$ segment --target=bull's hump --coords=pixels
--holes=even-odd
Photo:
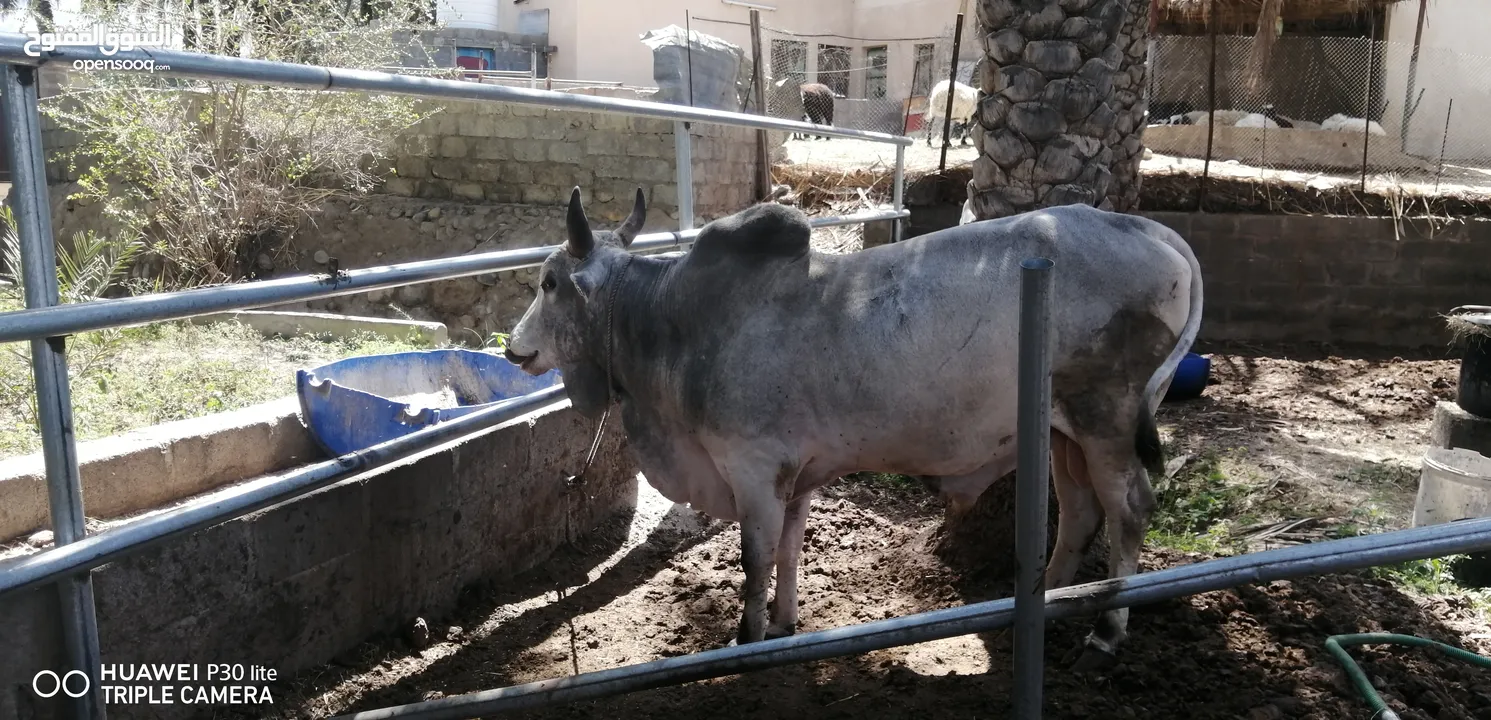
[[[762,203],[710,223],[702,228],[689,255],[690,262],[708,264],[716,262],[728,263],[738,268],[764,262],[797,260],[808,255],[810,248],[810,227],[806,215],[796,208],[772,203]]]

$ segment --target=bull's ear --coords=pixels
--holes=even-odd
[[[566,221],[568,237],[565,247],[567,253],[578,258],[586,258],[593,248],[594,240],[590,227],[581,203],[581,191],[577,185],[573,190],[569,204]]]
[[[644,190],[638,186],[635,197],[634,206],[628,218],[613,233],[623,247],[628,247],[644,225],[647,211]]]
[[[604,285],[607,275],[607,267],[603,262],[592,261],[570,275],[571,280],[580,294],[587,302],[594,299],[596,292]]]

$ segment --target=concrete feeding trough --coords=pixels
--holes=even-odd
[[[496,353],[463,349],[440,349],[353,357],[297,372],[297,392],[304,421],[318,445],[330,455],[339,456],[406,435],[427,426],[493,407],[562,382],[557,369],[534,378]]]

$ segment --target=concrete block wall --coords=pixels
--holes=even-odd
[[[558,547],[610,518],[634,509],[638,479],[617,420],[609,430],[584,486],[568,490],[559,473],[578,470],[591,441],[593,423],[566,408],[522,418],[464,441],[436,448],[393,466],[352,478],[313,494],[202,531],[97,570],[94,574],[103,663],[253,663],[275,669],[281,677],[327,662],[376,634],[396,632],[418,616],[438,629],[464,589],[491,584],[538,566]],[[63,702],[37,698],[29,687],[36,672],[63,667],[55,591],[49,586],[0,600],[0,718],[50,720],[68,717]],[[265,706],[110,705],[110,718],[165,720],[218,717],[245,709],[257,717]]]
[[[677,201],[674,122],[620,115],[473,102],[446,102],[428,106],[439,111],[402,135],[384,191],[396,195],[477,203],[515,203],[549,206],[566,204],[571,189],[578,185],[589,194],[587,209],[593,217],[611,220],[624,219],[636,188],[642,186],[652,208],[677,220]],[[707,220],[742,209],[751,203],[755,135],[754,130],[696,123],[691,127],[696,215]],[[581,93],[648,98],[631,90],[589,90]]]
[[[1478,218],[1431,224],[1421,219],[1279,215],[1244,215],[1149,212],[1142,213],[1176,230],[1190,243],[1202,266],[1205,289],[1205,318],[1200,332],[1204,339],[1270,342],[1325,342],[1403,348],[1446,345],[1450,338],[1440,315],[1461,304],[1486,304],[1491,287],[1491,221]]]

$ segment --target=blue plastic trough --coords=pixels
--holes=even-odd
[[[1178,366],[1163,401],[1174,402],[1192,399],[1202,395],[1209,381],[1210,359],[1194,353],[1187,353]]]
[[[442,349],[354,357],[297,372],[297,389],[302,416],[317,443],[332,456],[349,453],[543,389],[562,382],[557,370],[534,378],[498,354],[464,349]],[[446,388],[454,391],[459,407],[426,407],[424,403],[396,399],[439,392]]]

